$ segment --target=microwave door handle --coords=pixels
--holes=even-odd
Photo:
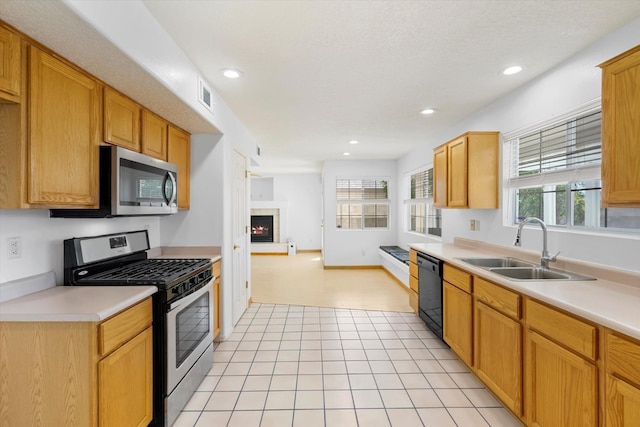
[[[171,172],[167,172],[163,181],[162,186],[162,194],[164,199],[167,204],[167,206],[171,206],[171,203],[175,202],[177,191],[177,184],[176,180]],[[173,190],[170,196],[167,196],[166,191],[166,184],[167,180],[171,180]]]

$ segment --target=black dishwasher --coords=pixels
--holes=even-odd
[[[443,302],[442,289],[443,285],[442,281],[443,261],[422,253],[417,253],[419,289],[419,317],[424,320],[427,326],[441,339],[443,338]]]

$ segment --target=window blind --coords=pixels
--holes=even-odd
[[[554,125],[546,127],[511,140],[511,160],[509,184],[513,187],[521,187],[552,184],[558,182],[599,177],[601,158],[601,111],[596,111],[573,118]]]
[[[368,179],[336,179],[336,196],[337,200],[383,200],[388,199],[388,184],[386,180]]]
[[[428,169],[411,175],[410,182],[410,199],[427,199],[433,197],[433,169]]]

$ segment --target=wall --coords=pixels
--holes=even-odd
[[[271,177],[260,178],[254,177],[251,180],[251,194],[250,198],[252,202],[255,201],[274,201],[274,179]]]
[[[431,164],[433,148],[469,130],[499,130],[504,134],[538,122],[545,121],[589,103],[601,96],[601,73],[597,65],[635,46],[640,38],[640,18],[628,24],[565,61],[555,68],[517,90],[493,103],[442,134],[425,135],[425,145],[398,160],[398,181],[407,173],[424,164]],[[579,233],[552,229],[549,233],[549,249],[552,254],[560,250],[563,256],[640,272],[640,233],[613,234]],[[517,227],[503,224],[503,205],[501,209],[488,211],[443,209],[443,242],[451,242],[458,236],[505,245],[513,245]],[[527,228],[523,235],[523,249],[540,250],[542,246],[542,234],[540,230]],[[398,240],[402,245],[421,240],[399,227]],[[480,231],[469,231],[469,219],[480,219]]]
[[[0,283],[52,271],[56,273],[56,283],[63,284],[63,240],[75,237],[93,236],[118,232],[148,229],[151,247],[159,246],[160,242],[160,226],[158,217],[115,218],[107,219],[83,219],[49,218],[49,209],[34,209],[30,210],[0,210]],[[22,243],[22,258],[8,259],[6,238],[20,236]]]
[[[326,161],[323,166],[322,179],[324,206],[324,266],[347,266],[380,265],[379,245],[395,245],[397,237],[396,228],[398,223],[397,208],[393,201],[397,199],[395,178],[396,174],[396,160],[338,160],[334,161]],[[389,177],[388,195],[391,201],[390,208],[389,229],[359,230],[342,230],[336,228],[336,178],[348,178],[351,177],[355,178],[366,177]]]

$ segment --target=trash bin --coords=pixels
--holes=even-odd
[[[288,255],[291,256],[296,255],[296,243],[294,242],[288,242]]]

